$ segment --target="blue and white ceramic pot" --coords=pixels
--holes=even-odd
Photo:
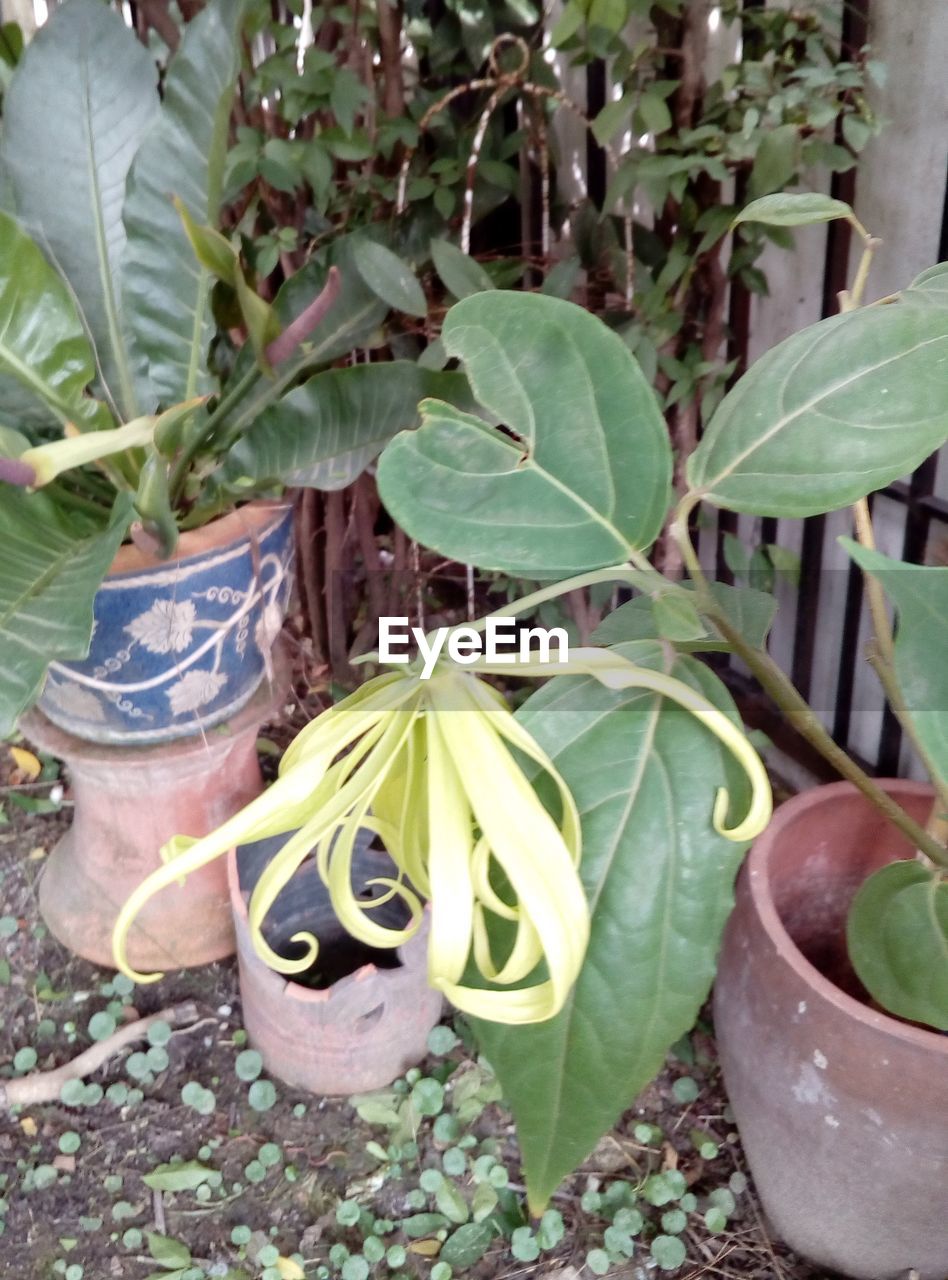
[[[201,528],[182,534],[175,556],[159,561],[132,544],[123,546],[95,599],[93,636],[89,656],[80,662],[52,663],[38,707],[55,725],[89,742],[147,744],[194,735],[227,720],[249,701],[270,668],[270,650],[281,627],[291,591],[293,566],[293,511],[290,503],[251,503]]]

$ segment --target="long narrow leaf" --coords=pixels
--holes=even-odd
[[[348,486],[396,433],[418,424],[418,401],[433,393],[465,404],[471,397],[465,378],[459,373],[434,373],[409,362],[393,362],[330,370],[317,375],[265,410],[230,452],[224,471],[231,483],[248,478],[255,481],[278,480],[286,484],[310,486],[329,490]]]
[[[85,396],[85,389],[95,375],[94,356],[69,291],[40,250],[12,218],[0,212],[0,409],[4,424],[11,427],[50,426],[60,428],[70,421],[81,427],[110,426],[110,416],[103,405]]]
[[[48,664],[55,660],[81,658],[87,654],[92,631],[94,594],[107,571],[122,540],[131,514],[130,502],[124,498],[118,501],[111,520],[97,528],[86,522],[80,527],[65,518],[44,493],[30,495],[5,486],[0,504],[0,540],[4,548],[0,563],[0,647],[5,657],[0,669],[0,737],[10,731],[19,715],[39,694]]]
[[[17,212],[67,278],[91,332],[105,380],[124,418],[136,417],[137,398],[133,360],[123,323],[119,275],[125,240],[122,211],[129,168],[158,104],[155,63],[120,17],[98,0],[67,0],[38,32],[17,68],[4,101],[2,162],[10,176]]]
[[[124,262],[124,297],[130,325],[142,353],[147,357],[151,379],[162,403],[170,404],[212,391],[215,387],[205,363],[213,328],[210,306],[211,274],[197,262],[172,198],[177,195],[197,224],[217,225],[231,109],[240,62],[239,31],[244,4],[235,0],[224,5],[217,0],[190,23],[167,76],[161,110],[140,150],[131,171],[124,218],[128,237]]]

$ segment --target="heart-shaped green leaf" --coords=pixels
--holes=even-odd
[[[897,304],[854,311],[819,322],[787,339],[758,360],[719,405],[687,466],[688,484],[704,499],[722,508],[758,515],[803,517],[841,508],[908,473],[948,438],[948,398],[945,394],[945,372],[948,367],[948,310]]]
[[[843,538],[841,542],[856,564],[879,580],[898,611],[898,627],[895,648],[896,672],[907,707],[934,769],[943,780],[948,780],[948,663],[945,659],[946,637],[948,633],[948,568],[905,564]]]
[[[592,930],[584,967],[564,1009],[552,1021],[514,1028],[478,1021],[475,1031],[516,1117],[532,1210],[538,1213],[562,1178],[577,1166],[660,1068],[669,1045],[691,1027],[711,985],[721,932],[732,904],[732,883],[743,850],[715,833],[710,820],[716,787],[732,787],[732,811],[739,814],[744,796],[724,747],[686,711],[657,695],[640,690],[614,694],[591,680],[559,676],[531,697],[517,715],[562,773],[579,807],[583,839],[581,875],[590,905]],[[717,677],[693,658],[676,658],[670,672],[699,690],[736,721],[734,706]],[[618,651],[640,665],[669,669],[662,645],[648,641],[621,646]]]
[[[621,562],[656,539],[668,505],[671,457],[666,428],[651,389],[623,342],[600,321],[574,304],[550,297],[495,291],[469,296],[450,310],[442,332],[446,351],[462,360],[478,402],[506,431],[437,403],[424,404],[422,428],[396,437],[383,454],[378,475],[382,497],[391,514],[413,538],[461,561],[525,576],[560,576]]]
[[[882,868],[865,881],[853,901],[847,924],[847,938],[850,957],[857,974],[871,995],[886,1009],[900,1017],[948,1031],[948,883],[943,872],[933,872],[916,861],[899,861]]]

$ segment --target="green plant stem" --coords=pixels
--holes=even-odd
[[[868,572],[863,572],[862,576],[874,633],[880,654],[885,662],[891,665],[894,663],[894,638],[887,611],[884,592],[878,580]],[[863,497],[853,505],[854,524],[857,540],[862,546],[871,551],[876,551],[876,546],[868,500]]]
[[[837,745],[789,679],[769,655],[747,644],[741,635],[719,613],[710,618],[785,715],[789,723],[845,778],[850,781],[923,852],[938,866],[948,869],[948,851],[929,835],[922,826],[913,819],[866,773]]]
[[[694,494],[688,494],[681,502],[671,527],[694,585],[701,609],[742,659],[794,728],[845,778],[850,781],[923,852],[938,866],[948,869],[948,851],[894,801],[833,739],[784,672],[765,651],[750,645],[722,614],[712,596],[687,530],[688,515],[699,500]]]
[[[659,588],[664,591],[681,592],[682,588],[668,581],[639,553],[631,553],[630,563],[594,570],[559,581],[513,601],[482,617],[461,625],[464,629],[482,633],[491,619],[516,616],[572,591],[608,582],[617,582],[636,587],[645,593]]]
[[[875,252],[881,244],[881,240],[868,234],[862,229],[864,247],[851,290],[843,292],[840,296],[840,312],[846,312],[854,310],[861,306],[862,299]]]
[[[180,498],[188,468],[195,457],[206,444],[213,443],[218,454],[223,456],[260,413],[281,397],[314,362],[311,354],[304,354],[281,365],[274,376],[266,377],[255,363],[232,386],[223,393],[217,406],[205,421],[202,428],[191,436],[182,449],[173,467],[170,480],[170,493],[173,506]],[[227,424],[227,419],[236,409],[240,410],[235,419]]]
[[[169,488],[172,504],[176,503],[180,498],[187,471],[195,457],[212,437],[224,416],[238,403],[261,375],[259,370],[254,364],[237,382],[234,386],[223,393],[217,406],[206,418],[201,428],[192,432],[182,447],[173,465],[169,481]]]

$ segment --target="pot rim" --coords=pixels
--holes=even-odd
[[[141,572],[188,560],[227,546],[254,531],[259,531],[276,524],[293,505],[292,500],[284,499],[256,499],[215,518],[204,525],[181,533],[174,553],[166,558],[151,554],[133,543],[125,543],[120,546],[109,569],[108,577]]]
[[[779,956],[818,996],[844,1014],[883,1033],[948,1059],[948,1036],[933,1029],[928,1030],[900,1020],[891,1015],[870,1008],[838,988],[805,958],[787,931],[777,912],[770,888],[769,857],[775,843],[802,809],[836,801],[843,796],[853,796],[869,804],[854,785],[846,780],[813,787],[794,796],[779,807],[767,828],[754,843],[745,863],[748,890],[762,925]],[[910,796],[933,796],[930,784],[905,779],[876,779],[886,792]]]

